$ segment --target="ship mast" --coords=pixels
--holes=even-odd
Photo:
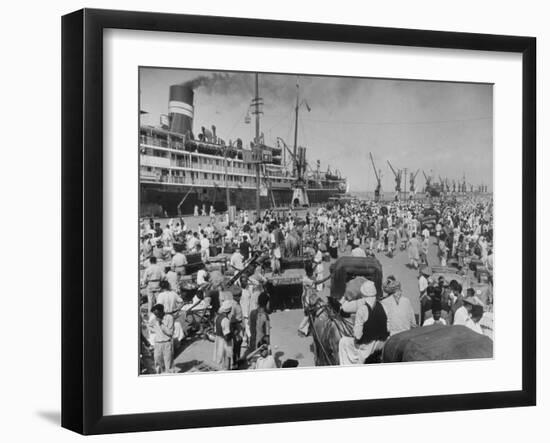
[[[255,145],[257,149],[260,149],[260,102],[261,100],[259,96],[259,77],[258,73],[255,73],[255,96],[254,101],[255,111],[254,109],[255,117]],[[256,164],[256,218],[259,219],[260,217],[260,169],[261,165],[259,161]]]
[[[296,97],[295,114],[295,130],[294,137],[293,156],[294,160],[293,169],[293,175],[296,176],[298,172],[299,167],[297,163],[297,154],[298,132],[298,127],[299,105],[299,85],[297,81],[296,85],[297,91]]]
[[[304,101],[300,104],[299,89],[299,85],[297,80],[296,87],[297,89],[295,111],[295,122],[294,143],[292,156],[294,161],[293,166],[294,188],[292,200],[292,205],[309,206],[309,199],[307,193],[307,178],[304,180],[303,176],[306,170],[307,164],[305,160],[305,150],[300,149],[300,154],[298,151],[298,132],[299,110],[301,104],[305,104],[309,112],[310,110],[309,105]]]

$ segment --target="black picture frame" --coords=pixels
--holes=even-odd
[[[63,16],[62,22],[62,426],[83,434],[95,434],[343,418],[460,410],[528,406],[536,404],[536,77],[536,38],[525,37],[417,30],[205,16],[85,9]],[[103,412],[102,286],[103,282],[103,201],[103,150],[102,146],[103,128],[103,31],[108,28],[307,40],[509,52],[522,54],[522,89],[523,229],[521,314],[522,318],[522,389],[515,391],[298,404],[106,416]]]

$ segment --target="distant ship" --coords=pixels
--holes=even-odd
[[[255,208],[258,188],[261,208],[284,207],[301,207],[329,202],[345,194],[348,188],[347,179],[336,170],[320,171],[320,161],[313,170],[306,160],[306,147],[297,146],[297,124],[295,128],[294,146],[291,150],[281,138],[277,137],[277,146],[268,146],[259,132],[259,120],[263,101],[258,95],[258,82],[256,73],[256,95],[252,101],[252,112],[256,117],[256,138],[247,146],[239,139],[227,142],[217,135],[214,125],[208,129],[204,126],[197,132],[193,132],[194,102],[194,91],[190,84],[180,84],[169,86],[169,114],[161,116],[160,126],[140,125],[139,134],[140,164],[140,216],[174,216],[193,213],[195,208],[210,210],[210,205],[218,212],[228,210],[227,202],[238,210]],[[297,122],[299,104],[297,97],[295,113]],[[293,167],[287,168],[286,160],[287,154]],[[256,162],[262,162],[258,168]]]

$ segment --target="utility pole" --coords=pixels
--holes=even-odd
[[[254,101],[255,107],[255,138],[256,142],[255,144],[257,149],[260,150],[260,108],[259,85],[259,76],[257,72],[255,75],[255,97]],[[260,217],[260,168],[261,166],[260,159],[256,159],[257,163],[256,164],[256,209],[257,219],[261,218]]]
[[[402,180],[404,184],[403,189],[403,198],[406,202],[408,194],[407,183],[407,168],[404,168],[403,171],[403,175]]]
[[[228,183],[228,167],[227,152],[228,148],[227,145],[224,149],[224,157],[225,177],[225,184],[226,200],[226,204],[228,213],[229,215],[230,201],[230,195]]]

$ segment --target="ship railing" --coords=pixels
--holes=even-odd
[[[195,185],[210,185],[208,186],[219,185],[221,182],[225,187],[225,176],[222,171],[214,170],[219,173],[219,177],[214,179],[206,178],[194,178],[175,175],[164,175],[160,176],[152,172],[144,171],[140,173],[140,178],[151,181],[151,180],[158,181],[165,183],[171,183]],[[235,179],[228,181],[232,187],[237,185],[249,187],[255,187],[255,178],[251,174],[246,176],[240,176],[232,177]],[[272,181],[272,188],[287,188],[291,187],[291,182],[280,182]],[[313,188],[310,185],[309,188]]]
[[[140,180],[155,181],[160,181],[161,179],[161,177],[159,175],[154,173],[141,171],[140,174]]]
[[[181,151],[185,151],[184,143],[172,140],[169,141],[165,139],[159,138],[154,137],[146,135],[140,135],[140,144],[152,146],[156,146],[161,147],[173,149]]]
[[[169,145],[169,148],[178,150],[183,151],[185,150],[184,144],[182,143],[171,141]]]
[[[164,147],[168,147],[168,143],[167,140],[148,136],[141,135],[140,137],[140,141],[142,144],[146,144],[152,146]]]
[[[212,186],[225,187],[225,181],[223,180],[195,178],[188,177],[174,176],[166,176],[154,177],[155,181],[158,181],[162,183],[180,184],[196,186]],[[247,182],[243,181],[241,182],[231,182],[228,184],[232,187],[240,186],[241,187],[253,187],[256,183]],[[150,178],[142,175],[141,178],[145,179],[150,180]]]
[[[201,170],[211,171],[216,173],[225,174],[226,171],[224,165],[218,165],[202,164],[198,165],[197,163],[183,160],[172,160],[172,166],[179,167]],[[254,171],[248,170],[247,168],[229,167],[227,169],[227,174],[246,174],[251,176],[254,175]],[[284,176],[281,174],[274,174],[270,171],[268,175],[275,178],[281,178]]]
[[[311,183],[311,182],[307,184],[308,189],[323,189],[323,186],[321,184],[317,183]]]

